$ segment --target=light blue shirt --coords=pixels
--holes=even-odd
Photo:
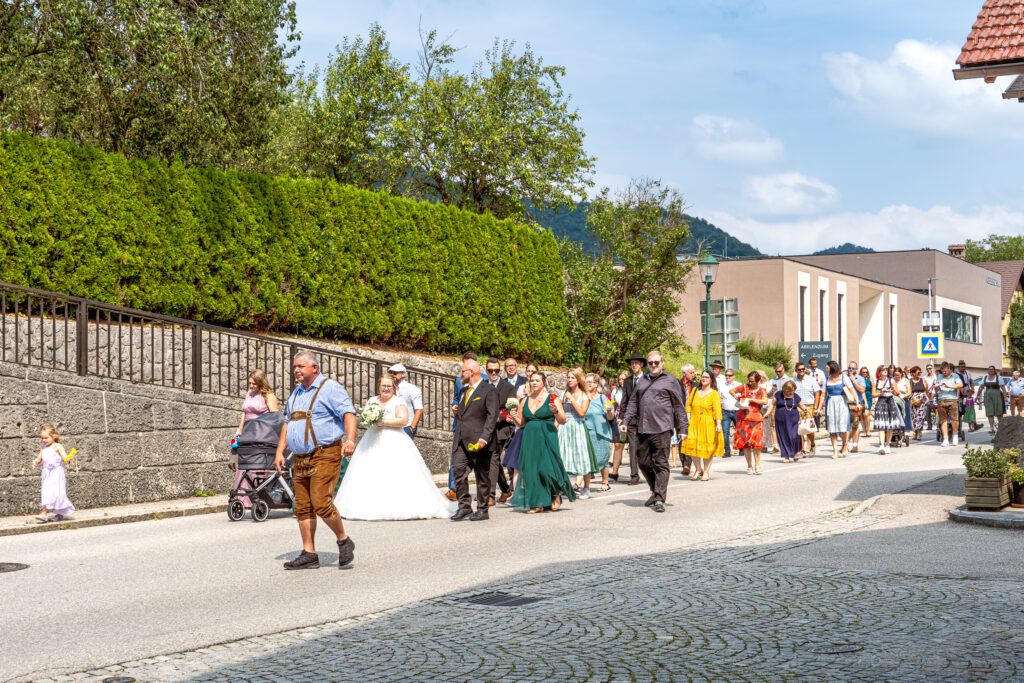
[[[344,416],[349,413],[355,414],[355,409],[348,393],[337,381],[330,380],[321,373],[311,384],[309,388],[305,388],[300,384],[295,388],[286,404],[285,417],[289,419],[292,411],[308,411],[314,395],[321,384],[327,383],[320,392],[313,407],[311,416],[312,430],[319,445],[326,445],[344,438]],[[315,449],[312,434],[305,443],[306,424],[305,420],[288,421],[287,428],[287,443],[290,450],[294,453],[302,454],[311,452]]]
[[[1024,395],[1024,378],[1019,378],[1021,379],[1011,380],[1007,383],[1011,396],[1019,396]]]

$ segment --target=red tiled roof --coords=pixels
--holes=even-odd
[[[1024,61],[1024,2],[1017,0],[986,0],[957,60],[957,64],[963,67],[975,67],[1017,61]]]
[[[1024,275],[1024,260],[1010,260],[1006,261],[987,262],[977,264],[999,274],[1001,279],[1001,318],[1008,313],[1013,294]]]

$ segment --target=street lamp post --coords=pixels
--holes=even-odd
[[[719,264],[717,260],[709,254],[698,262],[699,270],[701,278],[706,288],[705,329],[705,369],[710,369],[710,327],[711,313],[710,308],[711,300],[710,293],[712,285],[715,281]]]

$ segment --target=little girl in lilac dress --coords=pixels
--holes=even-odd
[[[42,513],[37,517],[41,522],[58,521],[76,510],[66,494],[66,474],[65,461],[66,453],[62,445],[58,443],[60,436],[53,425],[44,425],[39,433],[43,441],[44,447],[32,465],[33,470],[41,463],[41,501]],[[53,517],[48,516],[52,513]]]

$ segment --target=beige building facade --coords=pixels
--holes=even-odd
[[[928,310],[928,280],[932,278],[934,308],[941,312],[945,337],[944,360],[965,362],[975,372],[1001,360],[1000,281],[996,273],[935,250],[922,250],[824,256],[766,257],[721,262],[711,293],[712,299],[737,298],[741,333],[791,345],[795,357],[800,341],[832,341],[833,357],[843,364],[853,361],[873,369],[881,364],[915,365],[924,363],[918,357],[918,333],[922,331],[922,314]],[[700,305],[706,293],[695,268],[681,298],[681,310],[675,325],[695,347],[701,340]]]

